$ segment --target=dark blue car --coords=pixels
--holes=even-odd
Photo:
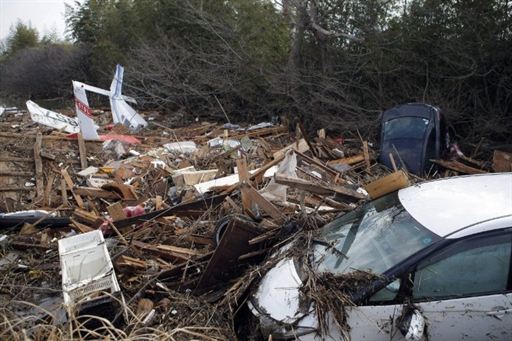
[[[420,103],[410,103],[397,106],[384,112],[382,119],[382,124],[379,162],[393,170],[393,165],[389,154],[391,154],[397,168],[405,168],[408,172],[420,175],[431,172],[436,167],[429,161],[432,159],[438,159],[449,152],[450,144],[446,120],[438,107],[432,105]]]

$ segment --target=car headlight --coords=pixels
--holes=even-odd
[[[260,312],[251,301],[248,301],[248,306],[251,312],[256,316],[259,321],[260,328],[263,335],[267,336],[271,335],[273,340],[295,340],[300,337],[310,334],[316,333],[316,328],[310,327],[306,327],[286,325],[269,317],[268,314]],[[313,339],[313,336],[310,338]]]

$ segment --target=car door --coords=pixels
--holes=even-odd
[[[416,263],[410,270],[371,297],[366,305],[347,308],[347,322],[351,329],[350,333],[352,340],[393,341],[406,340],[399,328],[399,324],[406,313],[417,309],[426,320],[425,339],[440,341],[447,340],[512,340],[512,286],[511,261],[512,231],[508,231],[472,237],[450,244]]]
[[[512,332],[511,248],[512,242],[512,231],[475,236],[456,242],[418,263],[416,270],[411,275],[411,300],[413,307],[418,308],[426,320],[428,337],[432,340],[512,340]]]

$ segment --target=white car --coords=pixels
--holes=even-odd
[[[265,339],[280,340],[368,340],[372,341],[409,340],[512,340],[512,173],[494,173],[490,174],[445,178],[411,186],[362,205],[359,209],[341,216],[324,227],[322,237],[312,243],[308,253],[308,265],[293,256],[283,257],[265,274],[248,300],[249,309],[256,318]],[[361,269],[380,278],[367,283],[354,290],[347,290],[354,304],[345,306],[345,328],[336,326],[332,314],[327,313],[327,328],[319,328],[313,299],[304,310],[303,284],[308,278],[304,266],[310,266],[316,274],[329,273],[340,276]]]

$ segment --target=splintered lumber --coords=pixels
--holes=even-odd
[[[156,211],[149,212],[141,215],[113,222],[114,225],[118,228],[129,226],[134,224],[138,224],[160,217],[171,215],[179,212],[192,211],[200,209],[204,209],[214,207],[221,204],[224,200],[226,196],[224,195],[219,195],[211,197],[207,198],[204,198],[191,202],[184,203],[168,208]]]
[[[367,196],[352,189],[341,186],[337,184],[325,184],[317,182],[314,182],[295,177],[290,177],[283,174],[275,173],[275,179],[276,183],[286,185],[295,188],[303,190],[321,195],[331,195],[335,194],[342,197],[346,197],[359,200],[367,199]]]
[[[41,150],[42,136],[41,132],[38,131],[36,141],[34,147],[34,155],[35,171],[36,189],[36,193],[37,197],[42,199],[44,196],[43,172],[42,160],[40,154]]]
[[[127,200],[136,200],[139,198],[138,197],[132,186],[123,184],[121,183],[116,183],[112,182],[110,183],[104,184],[101,188],[105,190],[108,190],[119,194],[122,199]]]
[[[306,155],[300,152],[296,152],[296,153],[298,157],[298,161],[309,163],[312,166],[316,166],[318,167],[332,176],[333,180],[335,179],[337,183],[338,182],[342,184],[346,184],[346,181],[340,178],[339,175],[340,173],[334,169],[330,167],[325,165],[321,162]]]
[[[192,234],[190,234],[189,238],[190,242],[194,244],[209,245],[213,245],[214,243],[213,239],[210,237],[206,237],[202,235]]]
[[[243,182],[241,186],[242,188],[242,194],[246,197],[249,202],[254,202],[264,211],[272,217],[277,224],[281,224],[286,221],[286,217],[270,202],[265,198],[255,189],[246,182]]]
[[[245,157],[239,159],[237,159],[236,162],[238,170],[239,182],[241,184],[248,180],[249,176],[249,173],[247,167],[247,162]],[[251,201],[247,194],[247,192],[242,191],[242,206],[245,212],[246,211],[250,211],[251,207]]]
[[[494,172],[511,172],[512,170],[512,153],[508,153],[496,150],[495,149],[493,156],[493,161],[492,168]]]
[[[445,168],[453,170],[461,173],[468,174],[481,174],[488,173],[488,172],[483,170],[468,166],[458,161],[454,160],[445,160],[436,159],[432,160],[429,160],[434,163],[442,166]]]
[[[366,165],[366,171],[369,172],[371,167],[370,160],[368,145],[368,143],[367,141],[363,141],[363,145],[364,157]]]
[[[204,170],[196,171],[180,172],[179,175],[183,179],[183,183],[186,185],[191,186],[200,183],[208,181],[213,180],[218,171],[219,170],[216,169],[212,170]]]
[[[366,185],[365,189],[368,193],[371,199],[375,199],[384,195],[409,186],[409,180],[406,174],[403,170],[399,170],[384,177],[370,183]]]
[[[171,245],[159,244],[158,243],[157,248],[157,249],[174,252],[180,254],[184,254],[190,256],[196,256],[201,255],[204,253],[203,252],[196,250],[188,248],[179,247]]]
[[[53,185],[55,181],[56,175],[55,173],[51,172],[50,172],[49,176],[48,174],[47,183],[45,189],[43,200],[43,205],[45,206],[49,203],[51,202],[51,194]]]
[[[116,260],[116,264],[122,266],[129,266],[134,268],[138,268],[145,269],[149,266],[147,264],[145,261],[141,260],[131,257],[124,255],[120,255]]]
[[[302,137],[305,141],[307,143],[309,150],[314,154],[312,155],[318,156],[315,149],[312,144],[308,137],[307,133],[304,128],[299,118],[297,117],[295,117],[296,125],[298,126],[301,133]]]
[[[109,214],[113,221],[122,220],[122,219],[126,219],[127,217],[123,209],[122,205],[118,202],[111,205],[107,206],[107,210],[109,213]]]
[[[330,166],[331,165],[342,164],[346,164],[351,165],[365,160],[365,157],[362,155],[354,155],[356,156],[347,157],[339,159],[327,161],[326,164]]]
[[[91,225],[95,223],[99,217],[93,213],[87,211],[79,208],[76,208],[73,213],[76,217],[80,218],[81,220],[86,222]]]
[[[81,208],[85,207],[84,206],[84,203],[81,197],[74,192],[74,184],[66,169],[62,169],[61,172],[62,175],[65,181],[77,203],[77,205]]]
[[[118,200],[123,198],[117,192],[106,190],[100,188],[94,187],[78,187],[74,189],[75,193],[82,196],[86,196],[105,199],[109,199]]]
[[[156,255],[162,258],[174,261],[183,262],[189,260],[189,256],[182,253],[179,253],[162,249],[155,245],[150,244],[146,243],[136,240],[132,240],[131,245],[142,251],[148,252],[154,255]]]
[[[46,251],[58,249],[58,245],[56,244],[57,243],[41,245],[43,244],[34,244],[15,241],[11,241],[9,246],[15,249],[26,251],[32,249],[34,249],[42,251]]]
[[[84,224],[80,223],[75,220],[71,218],[70,219],[72,226],[78,230],[82,233],[84,233],[94,231],[92,228]]]
[[[85,142],[83,137],[82,133],[78,133],[77,136],[78,146],[79,148],[80,162],[82,170],[87,168],[87,158]]]
[[[277,159],[284,156],[288,150],[292,149],[299,152],[304,152],[308,150],[309,150],[309,146],[305,139],[303,138],[298,141],[291,144],[281,149],[273,154],[275,160],[276,159]]]

